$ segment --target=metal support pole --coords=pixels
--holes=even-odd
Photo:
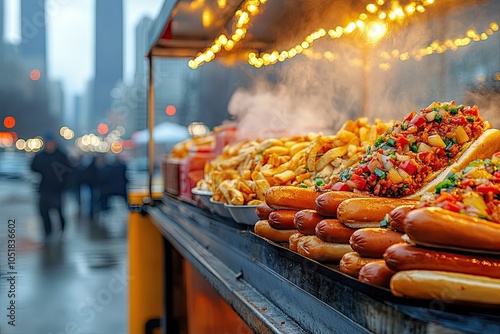
[[[151,199],[150,204],[152,204],[153,194],[152,188],[154,169],[155,154],[154,150],[155,148],[155,144],[153,138],[153,130],[155,122],[154,117],[155,108],[154,103],[154,80],[153,61],[153,57],[151,53],[148,55],[149,65],[149,72],[148,95],[148,130],[149,134],[148,147],[148,153],[149,189],[149,198]]]

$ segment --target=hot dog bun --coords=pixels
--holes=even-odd
[[[278,243],[288,243],[291,235],[297,232],[297,230],[280,230],[272,228],[269,224],[267,220],[259,220],[254,226],[254,233],[265,238]]]
[[[279,210],[275,210],[269,214],[269,225],[276,229],[296,229],[294,223],[294,217],[298,210],[291,210],[281,209]]]
[[[419,270],[398,271],[392,278],[390,282],[390,287],[393,294],[397,296],[421,299],[428,299],[439,300],[448,303],[469,303],[489,305],[500,305],[500,279],[486,277],[484,276],[439,271]]]
[[[341,223],[336,219],[324,219],[316,225],[315,231],[315,235],[324,242],[345,243],[349,243],[350,236],[357,230],[348,227]]]
[[[352,198],[363,197],[367,197],[367,195],[345,191],[331,191],[323,193],[316,198],[315,207],[316,211],[320,214],[327,217],[337,217],[337,209],[340,203],[348,199]]]
[[[388,268],[384,260],[376,260],[378,261],[373,261],[366,264],[361,268],[358,277],[359,281],[370,284],[386,288],[389,288],[391,279],[396,272]]]
[[[404,223],[406,218],[406,216],[409,212],[415,208],[415,205],[411,204],[404,204],[406,205],[401,205],[397,207],[390,212],[388,216],[388,221],[390,228],[400,232],[405,233]]]
[[[265,203],[261,203],[257,205],[256,209],[256,213],[259,218],[259,219],[263,219],[265,220],[269,218],[269,214],[275,210],[271,208]]]
[[[359,274],[360,269],[366,264],[373,261],[377,261],[379,259],[369,258],[364,258],[360,256],[357,252],[350,252],[345,254],[340,261],[339,268],[342,273],[352,276],[357,278]]]
[[[265,201],[268,206],[274,209],[291,209],[295,210],[310,209],[315,209],[315,199],[322,193],[312,189],[293,186],[274,186],[265,191]]]
[[[413,270],[432,270],[454,272],[485,276],[495,278],[500,278],[500,258],[491,258],[473,255],[448,252],[419,247],[406,244],[398,244],[388,247],[384,255],[384,259],[388,267],[394,271]]]
[[[419,243],[431,244],[446,247],[454,247],[470,249],[476,249],[495,252],[500,251],[500,224],[491,222],[478,218],[468,216],[436,207],[427,207],[413,210],[407,214],[405,222],[405,231],[412,241]]]
[[[353,233],[350,239],[350,244],[353,250],[357,252],[363,257],[382,258],[385,251],[388,247],[394,244],[403,242],[402,238],[403,234],[392,230],[381,228],[365,228],[357,230]]]
[[[458,160],[443,170],[437,171],[427,176],[425,185],[413,194],[406,197],[412,199],[418,199],[427,192],[433,192],[438,184],[443,181],[450,172],[456,172],[462,170],[471,162],[477,159],[491,157],[496,152],[500,150],[500,130],[496,129],[485,129],[482,133],[476,140],[465,144],[462,150],[459,154]]]
[[[417,204],[418,202],[414,200],[376,197],[369,197],[367,198],[354,198],[348,199],[339,204],[337,211],[337,216],[340,222],[349,227],[354,228],[379,227],[386,214],[390,213],[393,209],[401,205],[408,204]]]
[[[305,235],[299,232],[295,232],[297,233],[293,233],[289,238],[289,249],[295,252],[297,252],[297,244],[300,238],[304,236]]]
[[[294,217],[294,225],[297,230],[302,233],[306,235],[315,235],[315,229],[317,224],[325,218],[317,213],[315,210],[305,209],[306,210],[301,210],[296,213]]]
[[[352,251],[351,247],[347,244],[330,243],[322,241],[315,236],[304,236],[299,239],[297,245],[297,252],[302,255],[320,262],[339,262],[344,254]]]

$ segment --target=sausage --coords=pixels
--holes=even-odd
[[[392,292],[395,296],[421,299],[436,300],[440,300],[447,303],[456,303],[477,304],[492,306],[500,306],[500,279],[482,276],[441,271],[415,270],[397,272],[392,278],[390,282],[390,287]]]
[[[268,239],[275,242],[280,243],[288,243],[291,235],[297,232],[297,230],[280,230],[272,228],[269,224],[267,220],[259,220],[254,226],[254,233],[260,236]]]
[[[297,186],[274,186],[266,190],[265,195],[265,201],[268,206],[274,209],[291,209],[295,210],[310,209],[315,209],[316,198],[323,193],[313,189],[296,187]]]
[[[393,229],[403,233],[405,233],[404,226],[405,219],[407,214],[416,207],[412,204],[405,204],[397,207],[390,212],[388,216],[388,220],[389,226]]]
[[[293,233],[289,238],[289,249],[295,252],[297,252],[297,244],[300,238],[304,236],[306,236],[305,235],[299,232],[295,232],[297,233]]]
[[[336,219],[324,219],[317,224],[315,230],[315,235],[320,239],[326,242],[343,243],[349,243],[350,236],[357,230],[347,227]]]
[[[270,226],[276,229],[296,229],[294,222],[294,216],[299,211],[295,210],[279,209],[281,210],[275,210],[269,214],[269,222]]]
[[[317,224],[325,218],[317,213],[315,210],[305,209],[306,210],[301,210],[296,213],[294,217],[294,225],[297,230],[302,233],[306,235],[315,235],[315,229]]]
[[[453,247],[484,250],[497,252],[500,251],[500,224],[487,221],[483,219],[468,216],[440,208],[436,207],[427,207],[414,210],[408,213],[405,220],[405,231],[412,240],[416,243],[428,244],[446,247]]]
[[[366,264],[361,268],[358,277],[359,281],[381,287],[388,288],[390,287],[390,281],[393,276],[396,272],[388,268],[384,260],[377,260]]]
[[[354,198],[346,200],[339,204],[337,211],[337,216],[340,221],[347,226],[353,228],[376,227],[380,227],[380,222],[384,219],[386,214],[390,213],[395,208],[404,204],[417,204],[417,200],[377,197],[371,197],[367,198]]]
[[[392,230],[381,228],[363,228],[355,231],[351,237],[349,242],[353,250],[359,253],[363,257],[367,257],[382,258],[385,251],[388,247],[394,244],[403,242],[402,238],[403,234]]]
[[[315,210],[320,214],[324,216],[328,217],[337,218],[337,209],[340,203],[350,198],[367,197],[368,195],[345,191],[331,191],[323,193],[316,198],[315,206]]]
[[[366,264],[373,261],[377,261],[379,259],[371,258],[364,258],[360,256],[357,252],[350,252],[345,254],[340,261],[339,268],[342,273],[352,276],[357,278],[359,274],[360,269]]]
[[[297,252],[302,255],[317,261],[322,262],[336,262],[338,263],[344,254],[352,251],[351,247],[347,244],[330,243],[322,241],[314,235],[307,235],[298,239],[297,248]]]
[[[260,220],[261,219],[265,219],[263,220],[269,219],[269,214],[275,210],[271,208],[265,203],[261,203],[257,205],[256,209],[256,213]]]
[[[396,271],[411,270],[431,270],[455,272],[469,274],[486,276],[494,278],[500,278],[500,258],[493,258],[442,251],[419,247],[406,244],[391,245],[386,251],[384,255],[384,259],[389,268]]]

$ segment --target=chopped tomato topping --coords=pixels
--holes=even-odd
[[[331,190],[336,191],[350,191],[350,188],[346,183],[342,182],[337,182],[331,186]]]
[[[481,184],[483,185],[478,185],[476,188],[476,190],[485,194],[489,193],[490,192],[494,194],[498,194],[500,193],[500,189],[497,187],[493,185]]]
[[[352,181],[357,189],[362,190],[363,190],[366,185],[366,180],[360,176],[356,174],[353,174],[350,179],[350,181]]]
[[[460,206],[457,204],[452,202],[446,201],[440,206],[444,209],[455,212],[460,212],[461,210]]]
[[[399,168],[403,169],[404,171],[410,175],[413,175],[417,172],[418,168],[412,161],[408,160],[400,163]]]
[[[413,118],[416,113],[417,112],[412,111],[414,112],[412,112],[408,114],[407,114],[403,120],[403,122],[408,121],[409,121]]]
[[[421,115],[416,115],[415,118],[414,116],[410,122],[410,125],[416,125],[414,126],[419,127],[427,122],[425,116]]]
[[[407,144],[409,144],[410,141],[405,137],[404,136],[400,136],[396,141],[396,145],[400,147],[402,147]]]

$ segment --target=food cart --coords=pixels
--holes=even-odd
[[[288,250],[286,246],[271,242],[254,234],[252,227],[209,212],[189,202],[167,193],[153,195],[151,184],[153,164],[150,160],[150,186],[148,199],[137,214],[146,219],[130,229],[134,245],[131,249],[131,277],[138,277],[139,287],[131,279],[131,331],[161,327],[162,332],[303,333],[411,333],[500,332],[498,309],[467,307],[439,301],[416,301],[396,297],[388,290],[367,285],[339,272],[337,265],[326,265],[306,258]],[[154,24],[149,59],[150,68],[148,106],[149,138],[153,138],[154,112],[154,76],[153,65],[155,57],[181,57],[190,59],[188,64],[193,70],[212,60],[221,60],[227,63],[245,63],[256,68],[281,65],[301,57],[311,61],[338,61],[348,68],[357,86],[352,117],[386,115],[386,105],[377,103],[385,88],[373,84],[384,75],[404,88],[412,86],[397,80],[420,80],[420,75],[434,78],[427,81],[436,97],[452,95],[454,89],[464,95],[464,87],[455,85],[456,75],[447,70],[448,63],[454,61],[450,53],[494,38],[498,50],[498,1],[441,1],[361,2],[318,0],[301,2],[264,0],[190,1],[166,0]],[[391,75],[391,70],[406,66],[418,71],[417,78]],[[474,30],[465,24],[450,28],[456,21],[477,20],[477,15],[484,15]],[[139,318],[135,315],[153,304],[162,306]],[[498,59],[487,59],[485,67],[499,69]],[[488,82],[490,73],[483,73],[476,80]],[[149,141],[149,156],[154,157],[154,143]],[[368,29],[373,20],[386,24]],[[419,32],[416,27],[426,27],[425,39]],[[151,249],[156,249],[155,259],[150,262]],[[341,57],[342,51],[349,53],[349,60]],[[387,33],[385,29],[389,29],[391,38],[381,38]],[[463,75],[468,76],[471,70],[465,68]],[[412,102],[417,104],[421,101],[416,97]]]

